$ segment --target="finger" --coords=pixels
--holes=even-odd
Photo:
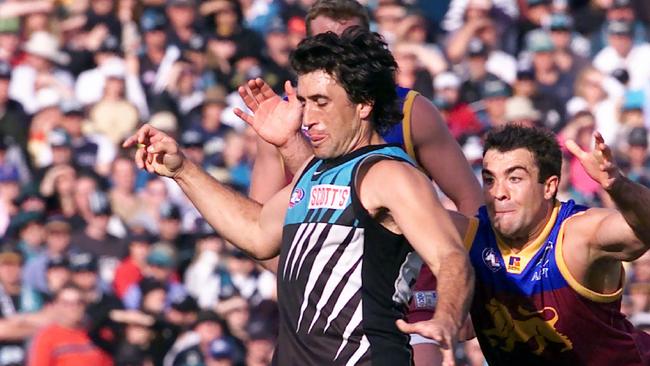
[[[400,319],[396,321],[396,325],[400,331],[407,334],[411,334],[416,333],[421,334],[422,329],[420,322],[414,323],[408,323],[405,321],[401,319]]]
[[[261,91],[255,79],[253,79],[248,81],[247,85],[251,96],[259,106],[263,100],[263,99]]]
[[[593,135],[597,145],[599,143],[604,143],[604,139],[601,133],[597,131],[594,131]]]
[[[144,168],[144,164],[146,151],[144,148],[141,148],[137,150],[135,154],[135,161],[136,165],[139,169],[143,169]]]
[[[442,364],[444,366],[454,366],[455,364],[455,360],[454,353],[453,349],[442,349],[441,352],[443,357]]]
[[[158,154],[162,155],[167,154],[178,154],[178,145],[170,139],[166,139],[164,140],[153,143],[147,148],[147,152],[152,156]]]
[[[125,140],[122,145],[123,148],[127,148],[131,146],[136,143],[138,138],[137,134],[133,134],[135,135],[132,135]]]
[[[251,111],[255,112],[257,108],[258,104],[257,103],[249,93],[247,87],[241,86],[238,88],[238,92],[245,104]]]
[[[579,158],[582,158],[586,152],[581,149],[574,140],[567,140],[565,143],[566,148],[575,156]]]
[[[256,79],[257,84],[264,99],[265,100],[273,98],[277,95],[270,86],[270,85],[260,78]]]
[[[242,110],[238,108],[235,108],[233,113],[249,125],[255,129],[255,120],[253,116],[246,113]]]

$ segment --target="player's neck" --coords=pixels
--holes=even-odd
[[[521,235],[514,236],[510,238],[501,237],[502,242],[509,246],[514,254],[518,253],[530,246],[536,244],[545,231],[550,219],[552,218],[555,205],[555,200],[544,203],[545,208],[543,212],[543,217],[535,221],[533,225]]]

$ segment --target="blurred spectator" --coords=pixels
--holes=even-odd
[[[515,96],[521,96],[529,98],[532,102],[534,107],[542,114],[540,118],[540,123],[544,126],[554,131],[558,131],[564,126],[565,120],[565,113],[563,104],[553,95],[544,94],[539,91],[536,84],[533,71],[529,69],[522,69],[517,72],[517,80],[514,84],[513,90]]]
[[[611,0],[602,4],[606,4],[604,17],[600,22],[597,29],[586,34],[591,34],[592,54],[596,53],[609,45],[608,34],[608,23],[615,21],[621,21],[630,23],[632,27],[632,37],[636,45],[647,41],[648,32],[645,25],[637,19],[637,15],[633,7],[632,0]]]
[[[81,252],[89,253],[96,257],[99,262],[98,267],[100,278],[106,283],[112,283],[116,269],[120,260],[127,255],[127,244],[121,240],[113,236],[107,232],[109,219],[112,214],[111,206],[105,193],[100,191],[95,191],[88,196],[90,212],[86,227],[72,236],[72,241]]]
[[[554,13],[549,17],[548,24],[545,28],[548,29],[552,41],[554,45],[554,52],[555,64],[563,73],[576,74],[591,62],[587,59],[588,51],[586,44],[586,40],[573,32],[573,20],[568,14],[562,13]]]
[[[618,117],[615,102],[606,88],[607,79],[603,74],[593,67],[587,67],[578,74],[574,87],[575,95],[567,104],[567,111],[569,115],[574,115],[580,111],[586,110],[592,113],[596,122],[596,128],[600,132],[607,143],[614,142],[619,129]]]
[[[468,105],[460,100],[460,79],[456,74],[449,72],[445,72],[436,76],[434,83],[434,87],[436,96],[434,102],[441,112],[446,121],[450,131],[456,140],[462,141],[470,135],[479,134],[482,130],[482,126],[474,112]]]
[[[249,338],[247,326],[250,318],[250,306],[245,299],[238,295],[234,295],[230,297],[222,299],[215,307],[215,312],[224,319],[231,334],[237,342],[243,342]]]
[[[118,156],[112,163],[110,178],[111,178],[111,186],[109,193],[110,204],[115,215],[125,222],[130,223],[132,218],[136,216],[142,204],[135,193],[135,186],[136,168],[134,162],[130,157],[122,156]]]
[[[507,123],[505,112],[505,107],[507,99],[511,96],[511,89],[506,83],[498,79],[494,80],[486,81],[483,85],[481,92],[482,99],[484,106],[484,112],[478,115],[481,121],[486,128],[492,128],[501,126]]]
[[[3,113],[0,113],[0,136],[4,136],[10,138],[14,143],[18,145],[23,159],[28,157],[27,149],[28,135],[30,128],[30,121],[21,104],[10,98],[9,91],[10,81],[12,77],[12,70],[10,65],[4,61],[0,61],[0,109]]]
[[[39,31],[32,34],[23,47],[26,54],[25,62],[16,67],[13,71],[9,92],[11,98],[21,103],[29,114],[36,112],[38,108],[36,94],[40,88],[51,88],[64,98],[71,97],[74,81],[71,74],[56,65],[65,64],[69,61],[69,57],[60,51],[58,41],[53,35],[43,31]]]
[[[548,22],[551,16],[552,8],[552,0],[527,0],[523,3],[527,4],[522,12],[522,18],[518,26],[519,30],[518,50],[522,50],[528,42],[527,40],[530,32],[542,27],[546,23]]]
[[[132,285],[125,294],[123,300],[124,304],[127,309],[136,309],[145,303],[146,298],[141,285],[152,280],[162,284],[164,295],[162,298],[162,304],[158,301],[155,302],[155,306],[152,310],[156,312],[161,312],[169,307],[174,300],[185,296],[186,292],[183,286],[177,281],[175,273],[176,263],[176,258],[173,248],[168,245],[161,243],[156,243],[149,252],[146,259],[146,265],[143,271],[144,278],[137,284]],[[156,297],[157,300],[161,298]]]
[[[276,332],[271,328],[272,320],[270,319],[263,319],[259,320],[253,320],[249,322],[248,327],[249,338],[246,343],[247,354],[246,355],[246,366],[261,366],[268,365],[271,363],[274,350],[274,346],[276,339]]]
[[[218,338],[212,341],[209,346],[209,350],[208,354],[206,358],[206,366],[229,366],[234,365],[233,358],[233,347],[228,340]]]
[[[648,130],[644,127],[634,127],[629,132],[627,140],[627,146],[624,151],[624,157],[625,161],[622,165],[624,169],[626,176],[633,181],[637,182],[646,186],[650,186],[650,155],[648,151]]]
[[[615,70],[620,69],[628,70],[629,76],[629,87],[632,89],[639,89],[644,87],[650,78],[650,71],[644,66],[647,60],[650,56],[650,45],[646,42],[634,44],[632,37],[632,24],[624,21],[613,21],[608,24],[607,30],[609,45],[601,50],[595,57],[593,61],[593,65],[604,74],[609,75]]]
[[[48,139],[51,131],[58,126],[62,117],[60,106],[61,98],[57,91],[51,88],[42,88],[36,94],[36,109],[31,121],[29,133],[28,148],[34,167],[41,168],[50,164],[52,159],[50,147]],[[40,181],[40,175],[35,178]]]
[[[487,17],[473,17],[465,23],[461,29],[449,36],[446,51],[451,63],[456,64],[460,62],[466,56],[471,56],[472,52],[475,56],[483,55],[486,57],[485,61],[485,67],[487,71],[510,83],[514,81],[516,66],[516,61],[513,56],[501,50],[499,42],[502,40],[496,30],[495,21]],[[475,38],[482,43],[485,50],[477,51],[481,47],[471,44]],[[469,49],[473,46],[474,50]]]
[[[467,54],[465,62],[467,77],[461,86],[461,101],[470,104],[477,102],[482,98],[481,93],[484,83],[490,80],[497,80],[500,78],[486,69],[486,65],[487,57],[489,52],[487,46],[480,39],[472,39],[468,45]]]
[[[610,143],[614,150],[619,150],[625,147],[628,140],[628,137],[632,129],[645,126],[644,113],[644,104],[645,96],[643,91],[628,91],[624,94],[620,110],[620,126],[615,140],[610,142]]]
[[[71,277],[70,265],[67,254],[66,256],[54,257],[48,260],[45,275],[47,286],[46,291],[39,291],[39,294],[44,303],[50,303],[58,291],[70,281]]]
[[[92,365],[97,366],[112,365],[111,357],[94,346],[83,326],[86,307],[82,291],[74,285],[66,285],[56,294],[54,305],[62,310],[61,315],[57,320],[57,324],[51,325],[41,330],[36,336],[30,348],[29,365]]]
[[[0,61],[14,65],[17,61],[20,45],[20,17],[4,16],[0,20]]]
[[[16,244],[15,246],[20,252],[24,262],[28,262],[39,254],[43,249],[42,247],[45,240],[45,233],[43,212],[34,211],[22,211],[13,217],[12,224],[16,233]]]
[[[543,93],[557,96],[561,103],[566,103],[571,97],[573,93],[574,76],[561,70],[556,63],[554,56],[556,49],[552,39],[548,32],[540,29],[529,32],[526,41],[526,50],[531,53],[532,63],[532,67],[537,84],[537,88]]]
[[[132,234],[128,237],[129,247],[129,254],[119,265],[116,269],[113,283],[115,293],[119,298],[123,299],[128,289],[133,285],[137,284],[142,278],[142,274],[144,270],[152,241],[151,235],[145,232]]]
[[[513,96],[506,101],[505,108],[505,115],[504,117],[508,123],[512,123],[530,127],[537,127],[542,113],[535,109],[530,99],[523,96]]]
[[[223,276],[219,275],[222,258],[222,253],[224,249],[224,242],[209,224],[201,219],[196,236],[195,252],[194,257],[187,269],[184,276],[184,284],[189,294],[196,298],[200,307],[204,309],[210,308],[218,301],[222,286],[225,284],[230,287],[232,286]]]
[[[47,235],[46,236],[44,251],[36,256],[30,261],[26,265],[23,272],[23,283],[28,286],[44,293],[48,293],[48,285],[46,275],[48,264],[51,260],[61,258],[67,256],[70,251],[71,231],[70,225],[64,217],[60,216],[53,216],[48,218],[45,227]]]
[[[21,281],[22,257],[20,253],[9,248],[5,247],[0,249],[0,318],[8,318],[13,316],[18,313],[36,311],[41,305],[38,298],[31,289],[24,287]],[[0,365],[5,366],[24,365],[27,358],[24,342],[20,341],[2,341],[0,344]]]
[[[414,46],[404,43],[395,43],[393,50],[393,54],[398,65],[398,71],[396,77],[397,84],[403,87],[415,90],[430,100],[433,97],[432,82],[432,74],[420,65],[421,63],[418,56],[419,46]],[[447,67],[441,67],[438,71],[444,70]]]
[[[169,44],[177,47],[182,50],[186,48],[192,37],[196,35],[199,31],[196,20],[196,2],[193,0],[166,0],[166,13],[169,20],[169,27],[167,31],[167,35]]]

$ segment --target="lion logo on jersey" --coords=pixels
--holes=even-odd
[[[534,312],[530,312],[519,306],[517,312],[526,319],[524,320],[513,319],[507,307],[493,298],[486,306],[491,315],[495,328],[482,331],[492,346],[498,346],[501,342],[501,350],[508,352],[512,352],[515,346],[515,342],[528,343],[530,339],[534,339],[537,346],[533,352],[537,355],[541,355],[546,348],[549,342],[561,344],[565,346],[560,350],[563,352],[573,349],[572,344],[568,337],[558,332],[555,328],[558,318],[557,311],[551,307],[545,307],[541,310]],[[553,314],[550,319],[546,319],[543,314],[548,311]]]

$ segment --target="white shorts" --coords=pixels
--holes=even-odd
[[[410,337],[410,345],[412,346],[420,344],[432,344],[437,346],[441,345],[436,341],[435,340],[424,337],[418,334],[411,334]]]

